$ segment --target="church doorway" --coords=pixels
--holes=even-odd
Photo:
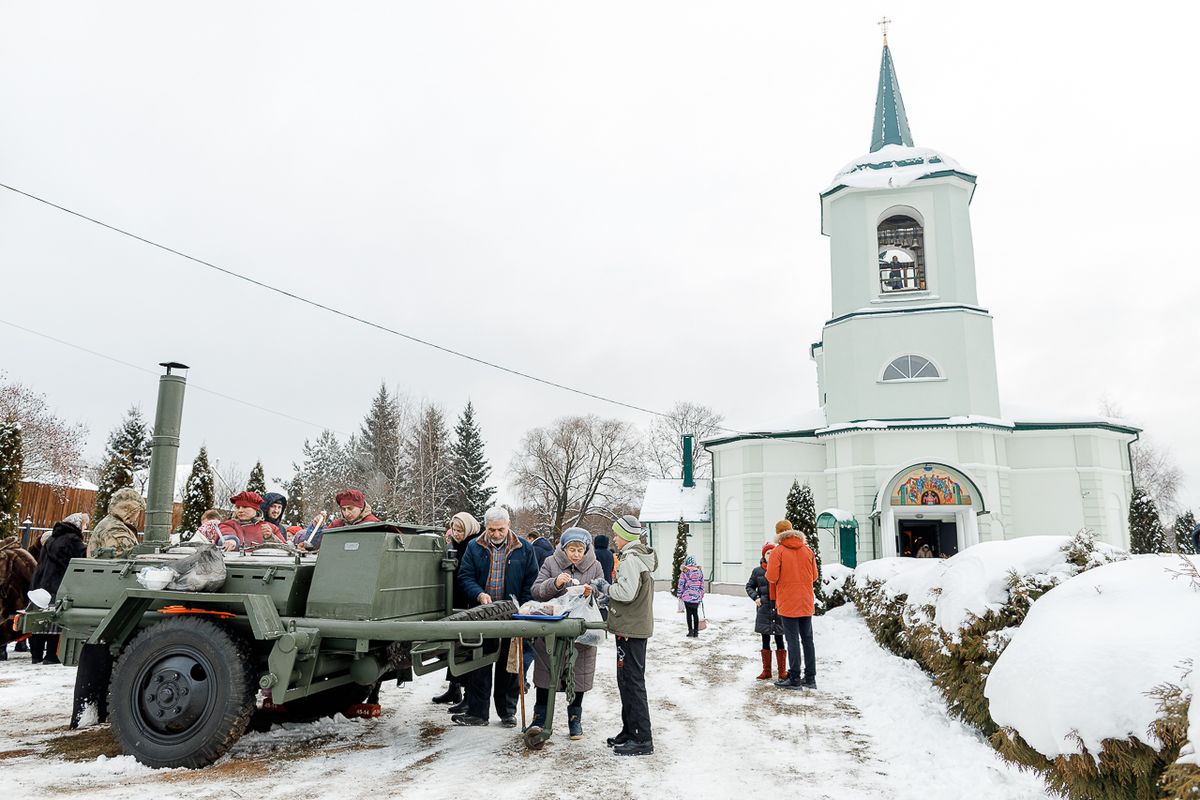
[[[906,519],[902,518],[897,520],[897,554],[906,557],[917,557],[923,547],[929,547],[929,557],[949,557],[958,553],[958,533],[956,520],[950,519]]]

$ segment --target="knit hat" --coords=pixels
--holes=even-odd
[[[480,529],[480,523],[476,520],[472,514],[464,511],[456,514],[451,518],[451,521],[458,519],[463,526],[465,537],[470,537],[479,533]]]
[[[684,566],[690,567],[694,567],[698,566],[698,563],[694,556],[690,555],[687,555],[684,562]]]
[[[770,551],[776,547],[776,543],[768,542],[762,546],[761,551],[761,556],[765,559]]]
[[[572,527],[565,530],[562,534],[559,541],[560,547],[565,549],[568,544],[573,543],[582,543],[586,547],[591,544],[591,535],[587,530],[577,527]]]
[[[366,508],[366,499],[361,491],[352,489],[337,494],[335,499],[338,506],[348,506],[360,508]]]
[[[294,525],[287,528],[287,534],[293,535],[302,531],[304,529],[298,525]]]
[[[612,530],[615,535],[627,542],[631,542],[639,540],[642,535],[643,529],[639,520],[634,515],[624,515],[617,519],[612,526]]]
[[[258,511],[263,502],[263,498],[256,492],[244,491],[233,496],[229,499],[235,508],[240,507],[252,508]]]
[[[83,531],[85,527],[85,520],[89,516],[83,512],[76,512],[66,517],[63,521],[71,524]]]
[[[776,522],[775,529],[776,534],[782,533],[793,529],[792,523],[786,519]]]

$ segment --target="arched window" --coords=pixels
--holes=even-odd
[[[922,224],[912,216],[898,213],[888,216],[880,222],[877,232],[880,290],[883,294],[926,290],[925,255]]]
[[[929,360],[921,356],[909,354],[895,359],[886,366],[881,377],[883,382],[898,381],[930,380],[943,378],[935,365]]]

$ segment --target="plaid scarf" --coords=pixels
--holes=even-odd
[[[490,557],[490,564],[485,589],[486,593],[495,601],[504,600],[504,592],[506,563],[509,553],[519,545],[514,535],[510,532],[509,537],[499,545],[492,544],[490,540],[485,540],[485,545]],[[483,534],[480,538],[484,539],[487,534]]]

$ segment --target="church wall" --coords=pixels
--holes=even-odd
[[[826,415],[830,424],[869,419],[916,419],[965,415],[1000,416],[991,318],[983,313],[954,311],[904,313],[855,317],[826,327],[824,334]],[[911,382],[881,382],[882,371],[894,358],[913,353],[931,359],[941,372],[942,379]]]

